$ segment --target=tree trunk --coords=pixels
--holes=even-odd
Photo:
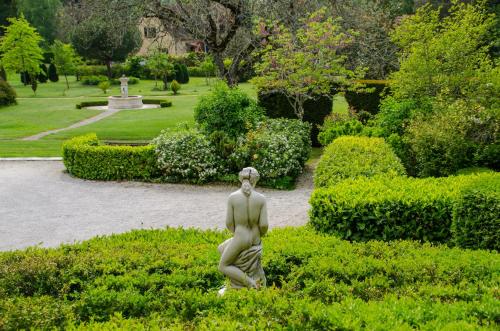
[[[64,74],[66,82],[67,88],[69,91],[69,85],[68,78],[66,74]]]
[[[113,77],[112,76],[111,61],[112,60],[107,60],[106,63],[108,78],[110,81]]]

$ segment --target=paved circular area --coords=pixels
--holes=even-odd
[[[57,161],[18,161],[0,162],[0,250],[8,250],[19,249],[34,245],[40,245],[46,247],[88,239],[95,236],[126,232],[132,229],[162,228],[167,226],[176,227],[215,228],[222,229],[225,225],[226,198],[237,187],[223,186],[199,186],[164,184],[154,184],[131,182],[98,182],[81,180],[70,176],[64,172],[64,165]],[[260,189],[268,198],[269,220],[271,227],[304,225],[307,221],[308,202],[312,188],[311,171],[307,171],[300,179],[297,189],[293,191],[283,191]]]

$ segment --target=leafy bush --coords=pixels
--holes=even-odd
[[[200,67],[188,67],[188,72],[190,77],[199,77],[204,78],[208,76],[209,77],[215,77],[217,76],[217,72],[215,67],[213,67],[213,70],[208,71],[204,68]]]
[[[171,84],[171,88],[173,93],[175,94],[173,95],[177,95],[179,90],[181,89],[181,85],[177,80],[173,80]]]
[[[265,251],[263,265],[270,285],[277,285],[257,291],[228,291],[222,299],[216,293],[225,280],[217,268],[219,256],[215,247],[230,235],[222,232],[177,229],[132,231],[126,234],[95,238],[86,242],[53,249],[32,248],[28,250],[0,253],[0,329],[54,329],[102,330],[129,329],[214,330],[242,329],[341,330],[412,330],[453,330],[498,329],[498,273],[500,262],[498,253],[457,249],[405,241],[353,243],[317,233],[306,227],[272,230],[263,240]]]
[[[321,145],[325,146],[329,145],[332,141],[341,136],[347,135],[351,136],[355,136],[361,133],[364,128],[362,123],[348,114],[331,113],[325,120],[324,123],[320,128],[320,132],[318,136],[318,140]]]
[[[183,64],[181,63],[177,63],[174,65],[175,75],[175,80],[176,80],[181,84],[185,84],[189,83],[189,75],[187,67]]]
[[[58,82],[59,80],[59,76],[57,72],[56,66],[52,63],[49,65],[48,72],[48,79],[52,82]]]
[[[205,136],[195,131],[174,132],[176,133],[165,132],[153,140],[158,157],[157,158],[158,165],[162,172],[163,177],[170,182],[176,182],[180,181],[196,183],[204,183],[216,178],[220,167],[221,161],[217,156],[214,148]]]
[[[49,80],[48,76],[48,72],[47,68],[45,64],[40,64],[40,66],[39,66],[41,70],[38,74],[37,76],[37,80],[41,83],[45,83]]]
[[[399,159],[385,142],[382,138],[355,137],[347,136],[343,136],[333,141],[325,150],[317,166],[314,177],[314,182],[316,187],[326,187],[334,185],[343,180],[350,178],[382,176],[389,177],[403,176],[406,173]]]
[[[7,81],[7,74],[4,67],[0,64],[0,79],[4,79],[2,80]]]
[[[310,123],[312,126],[311,137],[313,146],[320,146],[318,139],[319,127],[323,124],[325,119],[332,111],[333,103],[331,97],[327,96],[317,96],[316,99],[306,101],[304,105],[304,116],[303,120]],[[258,96],[258,105],[264,109],[267,116],[271,118],[283,118],[296,119],[297,117],[286,96],[278,92],[270,91],[259,91]]]
[[[107,100],[104,100],[100,101],[90,101],[82,102],[76,105],[76,109],[80,109],[88,107],[105,106],[109,105]]]
[[[365,91],[346,91],[345,96],[346,100],[351,108],[357,113],[365,111],[373,115],[377,114],[379,111],[379,107],[381,103],[381,95],[384,90],[388,87],[388,81],[380,80],[362,80],[358,82],[365,86]]]
[[[90,134],[88,135],[74,138],[67,141],[63,144],[63,158],[67,171],[74,176],[85,179],[98,180],[143,180],[148,181],[158,177],[159,171],[156,162],[155,146],[130,147],[132,146],[108,146],[100,145],[96,135]]]
[[[232,89],[223,83],[219,83],[214,86],[213,92],[209,95],[201,97],[200,101],[195,108],[195,119],[203,131],[210,135],[212,133],[218,131],[223,131],[231,137],[235,138],[245,134],[257,125],[260,120],[263,119],[263,112],[251,98],[239,89],[234,88]]]
[[[14,104],[16,104],[16,99],[17,95],[15,91],[6,81],[1,78],[0,79],[0,106],[6,106]]]
[[[235,165],[234,171],[250,165],[258,170],[261,176],[261,184],[274,187],[287,189],[293,187],[295,180],[302,171],[305,163],[309,157],[311,149],[310,133],[311,127],[309,123],[305,123],[298,120],[276,119],[271,119],[263,123],[254,131],[250,131],[245,138],[240,140],[240,144],[236,147],[235,151],[229,158]]]
[[[107,92],[111,85],[109,81],[103,81],[98,84],[98,88],[102,90],[104,94],[107,94]]]
[[[162,109],[163,108],[171,107],[172,106],[172,102],[168,100],[156,99],[143,99],[143,104],[153,104],[160,105]]]
[[[127,77],[128,79],[128,85],[136,85],[140,83],[140,79],[135,77],[129,76],[131,77]],[[121,85],[121,83],[119,79],[113,79],[110,81],[112,85]]]
[[[81,83],[84,85],[96,86],[100,83],[104,81],[108,81],[108,78],[105,76],[82,76],[81,79]]]
[[[482,175],[477,182],[464,188],[454,210],[452,230],[455,244],[462,247],[467,248],[494,249],[500,251],[500,175]]]

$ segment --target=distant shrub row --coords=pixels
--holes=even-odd
[[[455,244],[469,248],[500,249],[500,175],[493,173],[443,178],[416,179],[403,177],[404,170],[399,160],[381,138],[353,137],[339,137],[329,145],[319,163],[315,175],[316,188],[311,198],[310,222],[314,228],[322,232],[336,234],[347,240],[384,240],[407,239]]]
[[[109,101],[105,100],[100,100],[102,101],[90,101],[82,102],[76,105],[76,109],[80,109],[88,107],[107,106]],[[143,104],[161,105],[161,108],[167,108],[172,106],[172,102],[168,100],[154,99],[143,99]]]
[[[405,241],[353,243],[316,233],[306,227],[273,230],[263,240],[265,251],[263,265],[270,287],[257,291],[229,291],[223,298],[216,293],[224,283],[224,277],[217,269],[218,262],[217,245],[227,238],[228,233],[177,229],[139,231],[93,239],[84,243],[52,249],[33,248],[28,250],[0,253],[0,330],[38,329],[119,330],[374,330],[499,330],[498,297],[498,273],[500,262],[498,253],[457,249]]]

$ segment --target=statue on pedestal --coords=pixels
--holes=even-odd
[[[218,247],[221,257],[219,265],[219,270],[230,279],[232,288],[259,288],[266,285],[266,278],[261,264],[262,248],[261,237],[265,235],[268,229],[268,225],[266,201],[265,197],[254,190],[256,184],[260,177],[256,169],[248,167],[242,170],[239,174],[239,179],[242,184],[241,188],[229,196],[227,209],[226,226],[234,235],[233,238],[228,239]],[[225,293],[225,287],[218,292],[222,295]]]
[[[123,75],[121,75],[123,76],[119,79],[121,84],[121,97],[124,98],[128,98],[128,81],[129,79]]]

